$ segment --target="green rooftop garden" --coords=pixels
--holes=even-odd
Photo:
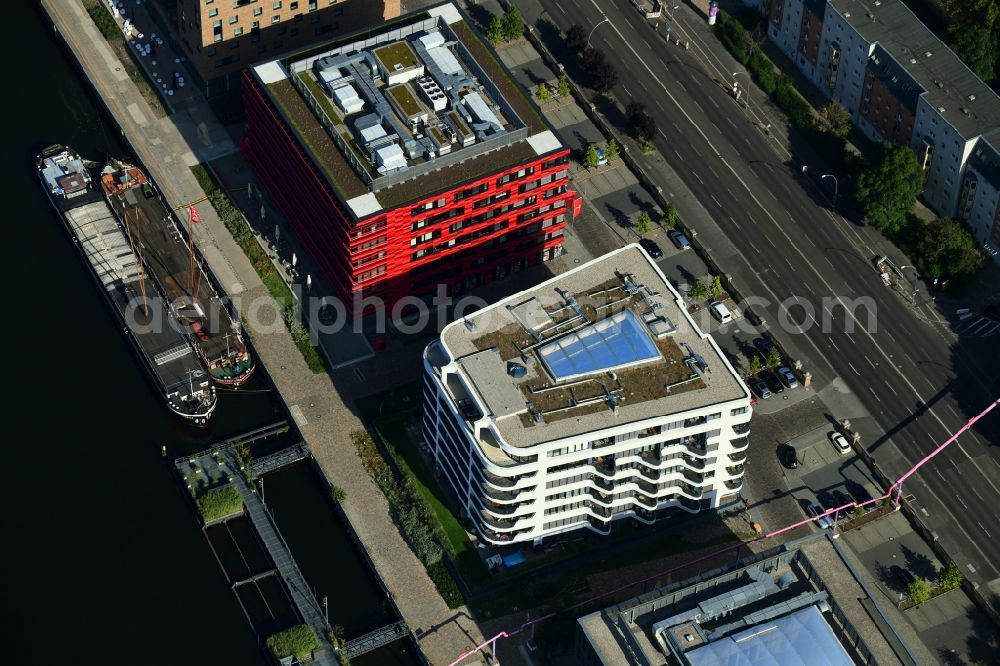
[[[396,70],[396,65],[400,65],[404,69],[408,69],[416,66],[417,62],[416,57],[411,47],[404,41],[399,41],[374,49],[373,54],[378,58],[390,74]]]

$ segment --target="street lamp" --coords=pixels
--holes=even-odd
[[[749,90],[751,81],[748,73],[744,71],[739,71],[731,73],[734,78],[741,74],[747,77],[747,85],[744,89],[747,96],[747,109],[749,110],[751,102],[750,99],[750,92]],[[734,92],[736,89],[738,84],[734,80]]]
[[[598,22],[593,28],[588,36],[587,43],[587,47],[589,47],[591,38],[593,34],[600,25],[606,22],[608,22],[611,20],[605,16],[602,21]]]
[[[836,209],[839,190],[839,182],[835,175],[831,174],[822,174],[821,177],[821,181],[828,177],[833,178],[835,186],[834,198],[833,205],[835,211]]]

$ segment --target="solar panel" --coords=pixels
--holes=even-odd
[[[561,381],[622,368],[659,359],[661,355],[649,333],[631,310],[625,310],[608,318],[587,326],[573,333],[538,348],[537,353],[547,370],[556,380]]]

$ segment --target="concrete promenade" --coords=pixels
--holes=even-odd
[[[329,376],[311,373],[277,315],[277,306],[272,308],[279,323],[264,334],[250,332],[262,361],[295,419],[304,438],[330,482],[347,491],[343,509],[405,621],[418,638],[419,647],[430,664],[448,664],[463,651],[484,639],[465,606],[450,610],[436,590],[418,559],[404,542],[389,515],[387,503],[362,466],[348,434],[363,427],[345,399],[352,401],[358,394],[342,392]],[[199,162],[213,159],[236,149],[231,140],[213,119],[203,99],[193,100],[169,117],[157,121],[78,0],[41,0],[41,5],[132,146],[172,206],[179,207],[205,196],[188,168]],[[236,301],[246,304],[253,298],[274,304],[254,270],[210,206],[199,206],[202,223],[195,227],[197,241],[214,273]],[[334,605],[349,605],[351,599],[331,599]],[[266,312],[259,319],[266,324]]]

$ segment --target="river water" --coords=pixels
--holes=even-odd
[[[282,418],[263,376],[240,392],[220,391],[220,403],[210,428],[197,430],[172,417],[159,401],[38,184],[33,163],[34,154],[51,143],[66,143],[91,160],[127,153],[126,147],[33,2],[12,3],[2,70],[6,93],[0,126],[4,155],[0,187],[3,194],[3,317],[1,366],[5,371],[0,495],[3,507],[0,564],[0,664],[43,663],[266,664],[256,638],[200,530],[189,500],[172,471],[171,458],[204,448],[212,442]],[[319,480],[305,464],[267,477],[267,500],[317,597],[328,597],[330,622],[345,625],[349,638],[396,619],[325,497]],[[401,642],[359,659],[355,663],[416,663],[409,647]]]

